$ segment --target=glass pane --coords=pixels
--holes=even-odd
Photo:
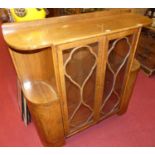
[[[93,121],[93,117],[94,111],[93,112],[94,102],[95,87],[96,73],[97,57],[98,47],[98,43],[94,43],[85,46],[68,49],[63,51],[63,58],[65,73],[66,95],[67,93],[67,102],[69,121],[70,132],[72,132],[79,129],[92,122]]]
[[[101,110],[100,108],[101,117],[105,117],[116,111],[119,105],[121,95],[125,72],[130,51],[131,45],[132,37],[131,35],[120,39],[111,40],[109,43],[108,58],[106,69],[104,89],[104,92],[102,101]]]

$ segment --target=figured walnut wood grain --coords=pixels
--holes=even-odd
[[[85,124],[70,134],[78,132],[100,121],[99,114],[102,100],[102,96],[104,93],[104,82],[106,74],[106,64],[108,61],[108,46],[110,40],[118,39],[130,35],[134,36],[132,41],[130,54],[128,57],[128,63],[125,72],[125,81],[122,83],[123,87],[120,98],[121,102],[119,107],[120,112],[124,112],[128,104],[128,99],[132,91],[128,85],[133,86],[133,82],[136,78],[130,78],[130,73],[140,32],[142,26],[151,23],[151,20],[145,17],[128,13],[124,14],[116,13],[117,12],[107,13],[100,12],[96,13],[84,14],[67,17],[60,17],[35,21],[29,22],[8,24],[2,25],[4,37],[10,48],[10,53],[19,79],[25,96],[28,101],[28,105],[42,142],[47,146],[58,146],[63,145],[65,136],[69,136],[69,121],[73,119],[76,111],[70,114],[68,108],[66,86],[65,78],[70,79],[72,84],[75,85],[83,92],[83,87],[75,82],[74,78],[67,75],[76,75],[84,79],[84,83],[87,83],[91,77],[94,85],[92,93],[87,87],[86,91],[90,92],[90,97],[94,96],[94,100],[92,100],[93,106],[89,102],[87,107],[93,114],[92,118],[93,122],[92,124]],[[82,63],[81,67],[75,67],[79,61],[74,61],[74,67],[72,67],[70,74],[66,71],[65,73],[64,63],[67,58],[63,54],[63,50],[75,49],[82,46],[86,47],[94,43],[98,43],[99,47],[94,54],[91,50],[87,56],[87,58],[90,54],[95,56],[95,61],[90,60],[89,62]],[[82,52],[78,55],[78,60],[84,57],[86,53]],[[83,118],[83,115],[79,113],[77,120]],[[67,68],[68,64],[72,60],[68,59],[65,66]],[[83,100],[81,92],[81,102],[86,106]],[[123,46],[119,46],[118,51],[121,47],[123,50]],[[74,101],[78,100],[74,97]],[[87,70],[80,70],[82,68]],[[82,66],[82,65],[86,65],[86,67]],[[82,76],[84,72],[85,76]],[[96,67],[94,72],[94,67]]]
[[[80,15],[76,21],[75,15],[73,15],[69,17],[64,17],[64,20],[62,17],[58,17],[36,21],[31,22],[19,23],[9,24],[5,24],[2,26],[4,37],[9,46],[16,49],[21,50],[30,50],[42,48],[52,46],[50,45],[55,45],[67,43],[79,40],[103,35],[121,31],[123,30],[127,30],[138,25],[138,27],[151,23],[151,20],[146,17],[139,15],[129,13],[123,14],[107,14],[101,11],[101,12],[90,14],[92,15],[91,19],[89,13]],[[95,15],[97,14],[98,16]],[[95,18],[92,17],[94,16]],[[142,24],[140,25],[137,24]]]
[[[64,135],[63,122],[61,114],[60,102],[57,98],[57,100],[43,104],[35,104],[31,102],[28,102],[28,106],[33,120],[35,124],[36,128],[44,146],[62,146],[65,142]]]
[[[9,49],[15,68],[22,87],[22,90],[26,99],[27,100],[29,109],[33,120],[38,131],[38,133],[42,141],[45,146],[59,146],[64,144],[64,130],[60,104],[61,100],[60,102],[56,81],[55,74],[56,76],[55,65],[55,59],[56,59],[52,52],[52,48],[48,48],[37,51],[38,50],[28,54],[26,53],[21,53],[13,49]]]
[[[22,88],[24,92],[24,94],[29,101],[36,104],[41,104],[48,103],[54,101],[58,99],[58,97],[55,91],[52,86],[49,86],[51,85],[43,81],[25,81],[22,86]]]

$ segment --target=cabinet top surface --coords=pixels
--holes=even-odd
[[[117,32],[147,25],[151,23],[151,20],[148,18],[137,14],[127,13],[120,13],[116,14],[114,13],[110,14],[101,12],[99,13],[90,13],[79,15],[75,15],[58,17],[50,18],[28,22],[14,23],[3,24],[2,27],[5,40],[9,46],[15,49],[20,50],[32,50],[39,49],[52,46],[52,45],[56,45],[63,44],[75,41],[92,37],[104,35]]]

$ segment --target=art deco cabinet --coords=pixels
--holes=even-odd
[[[64,144],[66,138],[90,126],[95,124],[113,114],[122,114],[126,111],[131,94],[139,67],[139,63],[134,60],[135,51],[137,46],[138,40],[142,26],[152,22],[146,17],[129,13],[120,13],[103,11],[99,12],[52,18],[30,22],[5,24],[2,26],[4,38],[8,45],[11,56],[25,97],[28,103],[29,109],[41,139],[45,146],[60,146]]]

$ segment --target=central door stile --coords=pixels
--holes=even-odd
[[[105,36],[104,36],[100,38],[99,43],[98,57],[97,62],[97,66],[96,81],[95,96],[94,113],[94,122],[98,122],[100,119],[100,109],[102,101],[102,96],[104,89],[104,85],[105,75],[107,59],[108,43],[107,37]]]

